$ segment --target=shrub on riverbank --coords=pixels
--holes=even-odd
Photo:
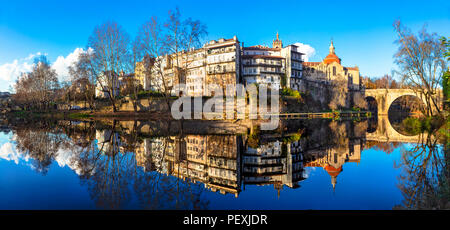
[[[163,93],[156,91],[149,90],[145,91],[139,91],[138,93],[138,97],[139,99],[153,97],[162,97],[164,96]]]
[[[72,119],[83,119],[88,118],[93,116],[91,114],[81,113],[70,113],[68,117]]]
[[[281,95],[284,96],[290,96],[294,97],[298,99],[301,99],[302,97],[299,91],[291,89],[292,88],[285,88],[281,91]]]
[[[427,131],[427,132],[431,132],[440,128],[444,123],[444,119],[440,117],[435,116],[433,117],[425,117],[421,118],[409,117],[402,121],[402,125],[407,132],[414,135]]]
[[[419,119],[411,117],[409,117],[402,121],[402,125],[407,132],[415,135],[420,133],[422,129],[422,125]]]

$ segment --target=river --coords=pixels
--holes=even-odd
[[[449,208],[447,204],[449,187],[444,181],[448,181],[448,154],[444,154],[443,139],[434,134],[404,135],[395,131],[388,119],[337,121],[321,119],[285,121],[281,132],[273,134],[260,131],[256,128],[245,133],[218,133],[202,128],[186,132],[154,121],[147,124],[143,120],[127,126],[123,121],[108,122],[52,121],[9,121],[2,125],[0,136],[0,209],[190,209],[299,209],[330,210],[340,209],[372,210]]]

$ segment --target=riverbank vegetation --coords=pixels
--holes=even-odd
[[[403,120],[401,126],[405,132],[406,131],[409,134],[416,135],[420,133],[425,132],[431,133],[435,131],[445,127],[445,124],[448,124],[450,121],[449,119],[445,120],[444,119],[443,117],[433,116],[435,117],[419,117],[421,118],[413,117],[409,117]],[[448,134],[448,129],[447,132]]]

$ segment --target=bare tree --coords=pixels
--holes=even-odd
[[[358,92],[355,92],[353,99],[354,105],[359,108],[362,109],[367,110],[368,107],[367,102],[362,94]]]
[[[131,101],[133,105],[133,110],[137,113],[138,97],[139,92],[142,88],[138,81],[133,77],[127,77],[124,81],[121,89],[122,95],[128,95],[128,96]]]
[[[145,56],[150,57],[153,61],[152,65],[148,65],[146,61],[144,65],[146,77],[150,76],[150,80],[154,89],[162,93],[166,101],[168,110],[170,107],[170,93],[172,90],[174,79],[166,72],[169,65],[168,58],[163,57],[169,52],[165,44],[166,35],[164,34],[163,27],[157,17],[151,17],[151,19],[140,27],[135,44],[140,52],[143,52],[138,56]]]
[[[21,105],[22,108],[26,110],[31,109],[33,105],[32,100],[33,96],[31,90],[30,91],[32,81],[30,73],[22,73],[18,79],[16,81],[14,85],[14,89],[15,93],[12,97],[16,105]]]
[[[185,75],[193,60],[193,54],[192,49],[199,47],[201,38],[206,34],[206,26],[199,21],[189,18],[185,20],[181,20],[181,15],[178,9],[174,11],[169,11],[169,18],[165,23],[161,23],[156,17],[152,17],[149,21],[142,25],[138,33],[135,43],[141,53],[138,57],[148,57],[145,61],[146,71],[150,72],[152,87],[162,93],[167,103],[168,109],[170,109],[170,99],[174,86],[185,81]]]
[[[347,103],[348,87],[348,83],[342,77],[338,77],[334,82],[333,80],[330,84],[329,91],[329,107],[334,110],[339,109],[346,107]]]
[[[132,61],[130,57],[130,43],[129,36],[123,28],[115,22],[108,22],[96,27],[89,39],[88,43],[88,47],[92,48],[94,51],[91,61],[92,70],[94,71],[98,85],[107,96],[111,103],[114,112],[118,111],[116,103],[117,99],[120,92],[119,87],[120,83],[118,78],[118,74],[123,73],[129,73],[132,68]]]
[[[15,84],[15,88],[16,94],[14,98],[20,103],[26,104],[30,108],[42,110],[48,110],[56,98],[56,92],[59,88],[59,84],[55,70],[51,68],[51,64],[50,63],[45,56],[40,56],[34,60],[33,70],[29,73],[25,73],[17,80]]]
[[[95,105],[95,88],[96,76],[93,68],[92,67],[92,63],[91,61],[93,54],[89,49],[86,52],[80,53],[77,61],[71,66],[69,66],[69,72],[71,83],[71,88],[70,93],[76,97],[79,93],[89,105],[90,109],[93,110]]]
[[[141,59],[142,53],[140,50],[140,43],[137,37],[134,41],[132,47],[132,57],[134,77],[128,77],[126,81],[123,90],[122,88],[123,95],[128,95],[130,99],[132,102],[134,111],[137,112],[137,108],[138,98],[139,91],[143,89],[143,87],[140,83],[137,78],[137,74],[138,62]],[[146,66],[144,65],[146,64],[144,61],[143,65],[144,71],[144,75],[148,75],[147,74],[145,70]]]
[[[192,54],[191,50],[199,47],[201,43],[201,39],[207,34],[206,26],[199,21],[188,18],[184,22],[181,18],[180,10],[176,7],[175,11],[169,11],[169,18],[164,26],[167,31],[167,35],[165,41],[170,53],[174,54],[175,63],[172,67],[174,72],[178,69],[177,74],[179,84],[185,81],[184,77],[193,60],[192,59]]]
[[[436,115],[434,111],[436,111],[439,115],[441,112],[439,102],[437,98],[439,87],[443,73],[446,69],[446,63],[444,58],[445,46],[440,42],[440,38],[436,33],[430,34],[427,32],[425,27],[416,35],[411,32],[408,28],[404,27],[399,20],[394,22],[394,29],[398,36],[398,40],[395,42],[399,45],[399,49],[395,55],[395,62],[400,68],[400,73],[404,82],[410,86],[415,91],[420,94],[424,95],[427,108],[426,113],[427,116],[431,116]]]

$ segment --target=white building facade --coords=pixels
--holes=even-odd
[[[275,89],[280,89],[284,87],[291,88],[299,90],[300,80],[302,76],[302,57],[303,53],[299,52],[297,45],[291,45],[284,47],[277,32],[277,38],[274,40],[271,48],[260,45],[242,48],[242,59],[243,77],[245,85],[254,84],[266,84],[270,88]]]

